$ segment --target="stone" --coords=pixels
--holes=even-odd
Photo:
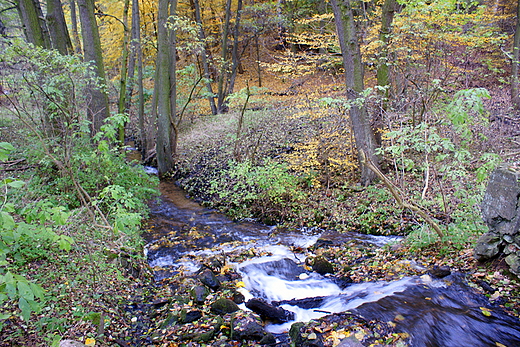
[[[483,219],[489,226],[493,226],[501,220],[513,220],[516,215],[517,202],[520,194],[520,187],[518,181],[520,174],[509,169],[505,164],[496,168],[490,176],[489,182],[481,206]]]
[[[451,274],[451,270],[449,266],[438,266],[436,265],[428,271],[431,276],[438,278],[443,278],[450,275]]]
[[[261,263],[257,263],[249,264],[240,268],[240,272],[241,271],[253,277],[255,273],[264,273],[270,276],[274,276],[286,280],[294,280],[298,278],[300,274],[305,273],[305,269],[297,264],[292,260],[288,258],[283,258],[283,259]]]
[[[330,274],[334,273],[333,265],[325,258],[321,256],[315,258],[313,263],[312,266],[313,271],[314,271],[322,275],[324,275],[330,273]]]
[[[193,322],[201,318],[202,317],[202,313],[198,310],[187,311],[183,309],[180,313],[179,316],[178,321],[180,324],[184,324]]]
[[[509,265],[511,272],[517,275],[518,276],[520,276],[520,257],[516,254],[509,254],[505,259],[506,263]]]
[[[241,304],[245,302],[245,297],[242,293],[238,292],[234,292],[232,298],[233,301],[237,304]]]
[[[262,299],[253,298],[246,302],[245,306],[254,312],[260,315],[262,319],[274,322],[275,323],[282,323],[287,322],[294,319],[294,313],[286,310],[280,307],[276,307]]]
[[[270,346],[274,346],[278,344],[278,343],[276,339],[272,333],[266,333],[266,334],[259,342],[259,344],[263,346],[267,345]]]
[[[211,311],[216,314],[220,315],[224,315],[230,313],[237,312],[235,311],[241,310],[240,309],[236,303],[229,299],[225,298],[218,298],[211,306]]]
[[[351,336],[349,337],[344,339],[336,346],[339,347],[363,347],[363,345],[355,336]]]
[[[289,334],[291,341],[291,346],[300,347],[323,347],[324,345],[322,339],[314,333],[304,333],[306,329],[306,325],[304,323],[298,322],[293,324],[292,324],[290,329]]]
[[[200,286],[197,286],[193,287],[190,293],[192,298],[195,303],[199,304],[203,304],[209,294],[209,291],[207,287],[199,285]]]
[[[86,345],[80,342],[72,340],[63,340],[61,341],[60,342],[59,347],[86,347]]]
[[[476,245],[474,250],[474,254],[475,258],[479,261],[483,261],[488,260],[494,257],[499,254],[500,250],[501,243],[501,239],[499,235],[494,233],[488,232],[480,237]]]
[[[199,272],[198,277],[199,281],[205,285],[213,290],[217,290],[220,288],[221,284],[220,282],[213,272],[209,269],[206,269]]]
[[[264,338],[266,332],[259,319],[257,316],[250,312],[246,312],[243,316],[236,318],[233,322],[233,340],[241,340],[258,341]]]

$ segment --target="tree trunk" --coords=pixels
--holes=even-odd
[[[231,13],[231,0],[227,0],[225,10],[225,18],[223,27],[222,32],[222,43],[221,47],[222,61],[222,65],[220,70],[218,82],[217,99],[217,105],[218,113],[223,113],[227,112],[227,107],[225,104],[226,90],[225,81],[227,81],[228,69],[229,65],[228,58],[228,39],[230,23]]]
[[[145,127],[144,110],[144,97],[143,74],[143,55],[141,42],[140,23],[139,0],[133,0],[132,11],[132,27],[135,32],[133,36],[133,42],[136,42],[135,49],[137,53],[137,59],[138,75],[137,79],[139,103],[138,104],[138,115],[140,132],[141,138],[142,156],[144,160],[148,147],[148,139]]]
[[[157,97],[157,110],[158,120],[157,122],[158,128],[156,148],[159,174],[162,175],[170,171],[173,167],[173,155],[170,144],[171,122],[170,124],[171,111],[170,94],[171,96],[170,73],[170,49],[169,44],[168,31],[166,27],[168,15],[169,0],[158,0],[158,24],[157,53],[155,89]]]
[[[170,81],[170,146],[173,157],[176,155],[178,132],[176,119],[177,109],[176,68],[177,62],[176,37],[176,33],[173,29],[169,32],[170,50],[170,70],[169,68]],[[170,15],[172,16],[176,15],[177,7],[177,0],[170,0]]]
[[[70,8],[71,26],[72,34],[74,45],[74,50],[76,54],[81,55],[82,53],[82,49],[78,30],[78,26],[76,8],[76,4],[75,0],[70,0],[69,5],[70,3]]]
[[[391,94],[390,75],[390,68],[388,62],[389,59],[388,54],[388,45],[395,12],[398,5],[396,0],[385,0],[382,10],[381,25],[379,35],[379,39],[381,45],[377,70],[377,85],[386,88],[383,90],[379,90],[379,94],[382,99],[380,111],[376,113],[374,121],[374,127],[379,130],[383,128],[384,124],[383,123],[384,114],[388,107],[388,101]],[[376,131],[376,141],[378,146],[380,146],[382,141],[381,136],[381,131]]]
[[[513,105],[515,109],[520,110],[520,79],[519,75],[520,59],[520,0],[517,5],[517,20],[515,30],[513,46],[512,76],[511,91],[511,96]]]
[[[228,94],[233,93],[238,67],[240,62],[238,53],[239,37],[239,31],[241,16],[243,0],[238,0],[237,5],[237,11],[235,21],[234,34],[234,39],[232,53],[232,64],[231,77],[230,75]]]
[[[65,19],[62,4],[60,0],[47,0],[47,13],[46,18],[51,40],[52,47],[60,52],[60,54],[64,55],[73,54],[73,49],[72,44],[67,25]]]
[[[380,27],[379,39],[381,42],[381,47],[379,55],[379,63],[377,71],[377,81],[379,86],[389,86],[390,82],[389,74],[388,55],[388,44],[395,12],[396,10],[397,4],[396,0],[385,0],[382,10],[381,29]],[[385,93],[385,98],[390,94],[388,88]]]
[[[95,68],[96,75],[99,77],[101,86],[90,86],[91,101],[88,106],[87,115],[92,124],[92,133],[94,134],[100,130],[104,120],[110,115],[108,95],[104,90],[106,82],[102,55],[101,44],[96,19],[94,13],[94,0],[77,0],[79,9],[83,41],[84,59],[85,62],[91,62]]]
[[[128,15],[130,3],[130,0],[125,0],[124,4],[123,17],[122,22],[124,33],[123,42],[121,63],[120,78],[120,85],[118,107],[118,114],[125,114],[127,110],[125,109],[126,103],[127,89],[128,69],[128,43],[130,34],[128,28]],[[125,125],[121,125],[119,129],[119,142],[124,146],[125,136]]]
[[[376,177],[375,173],[367,167],[361,159],[360,151],[364,151],[372,162],[377,166],[379,161],[375,152],[376,146],[374,133],[371,127],[368,113],[365,107],[357,105],[356,101],[364,89],[364,74],[359,42],[350,0],[331,0],[331,4],[333,9],[336,25],[338,37],[342,53],[348,99],[352,102],[350,110],[350,116],[355,140],[358,151],[358,157],[361,170],[361,184],[364,186],[371,184]]]
[[[205,42],[206,41],[201,15],[199,0],[191,0],[191,4],[194,10],[195,14],[195,20],[199,27],[199,38],[202,43],[203,41],[204,48],[201,57],[203,68],[204,77],[206,81],[206,88],[209,95],[208,100],[210,104],[211,110],[213,115],[217,115],[217,107],[215,103],[214,97],[214,93],[212,89],[211,82],[211,78],[209,70],[208,58],[208,53],[207,48]]]
[[[20,18],[28,42],[40,47],[50,49],[51,47],[50,39],[46,24],[43,15],[39,0],[17,0],[15,2]]]

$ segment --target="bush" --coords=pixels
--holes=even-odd
[[[242,162],[230,161],[228,169],[221,172],[221,176],[211,181],[210,191],[215,197],[217,207],[235,219],[255,218],[267,224],[271,224],[295,218],[300,208],[300,204],[306,196],[299,186],[300,180],[289,172],[286,165],[269,160],[260,166],[255,166],[249,161]]]

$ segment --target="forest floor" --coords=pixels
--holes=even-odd
[[[0,346],[50,346],[60,338],[76,340],[91,346],[137,346],[132,342],[151,335],[165,316],[144,317],[143,313],[151,306],[165,304],[163,288],[155,283],[144,259],[122,252],[118,247],[118,242],[100,233],[86,233],[84,227],[66,231],[76,239],[77,247],[67,256],[59,255],[29,264],[25,273],[41,281],[52,297],[45,309],[33,316],[30,324],[14,316],[3,323]],[[421,275],[436,267],[448,266],[452,272],[462,272],[475,290],[485,295],[512,315],[520,316],[520,287],[518,278],[509,273],[503,259],[499,258],[487,263],[479,263],[474,260],[472,243],[468,241],[462,249],[459,244],[451,248],[435,244],[420,249],[409,244],[372,250],[360,248],[348,249],[344,247],[330,248],[315,255],[324,255],[333,263],[338,277],[349,277],[353,282],[397,279],[409,275]],[[261,96],[251,101],[246,131],[251,136],[245,136],[241,144],[242,154],[258,158],[265,156],[275,158],[284,154],[288,147],[312,136],[321,125],[311,117],[301,124],[301,118],[289,117],[311,109],[309,101],[310,92],[300,88],[304,84],[294,83],[280,86],[270,103],[282,98],[288,103],[273,109],[267,107]],[[381,213],[374,218],[341,226],[341,231],[370,229],[378,234],[406,234],[410,227],[417,223],[416,217],[398,208],[388,195],[378,195],[386,189],[379,183],[371,189],[362,189],[354,183],[356,171],[352,169],[343,176],[332,175],[321,181],[321,189],[313,189],[309,204],[338,214],[354,210],[358,206],[370,206]],[[205,117],[188,126],[180,140],[180,166],[176,176],[189,195],[199,201],[205,200],[203,183],[224,167],[214,163],[226,163],[234,157],[232,151],[222,149],[224,145],[230,146],[228,138],[235,131],[238,112],[227,116]],[[317,89],[314,81],[303,81],[320,96],[337,95],[336,81],[321,81]],[[313,222],[324,228],[339,227],[338,223],[325,224],[320,215]],[[509,136],[497,125],[495,140]],[[87,224],[85,216],[80,213],[74,223],[81,225]],[[492,105],[493,113],[498,116],[503,114],[501,105]],[[338,208],[336,203],[340,193],[342,208]],[[305,219],[295,223],[305,226]],[[4,170],[3,176],[11,175]]]

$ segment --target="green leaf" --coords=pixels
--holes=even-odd
[[[14,180],[16,181],[9,182],[7,185],[10,187],[18,189],[23,187],[25,184],[25,182],[18,180]]]
[[[0,161],[7,161],[8,159],[9,154],[15,149],[14,146],[7,142],[0,142]]]
[[[0,211],[0,227],[2,231],[5,231],[14,229],[16,226],[16,224],[13,218],[9,213],[2,211]]]
[[[16,284],[13,275],[9,272],[7,272],[4,277],[5,285],[5,291],[10,299],[13,300],[16,298],[17,293]]]
[[[25,298],[21,297],[19,300],[18,305],[22,313],[22,318],[26,321],[27,321],[31,318],[30,317],[32,311],[31,307],[28,302]]]
[[[34,299],[34,295],[32,290],[29,284],[25,278],[22,280],[18,280],[17,286],[18,288],[18,292],[20,297],[25,299],[29,301],[33,301]]]
[[[58,241],[58,245],[61,250],[67,251],[67,252],[71,250],[71,244],[73,243],[73,239],[67,236],[63,235],[61,235]]]
[[[37,298],[41,300],[45,299],[44,298],[44,289],[40,286],[34,283],[30,282],[29,282],[33,295]]]

